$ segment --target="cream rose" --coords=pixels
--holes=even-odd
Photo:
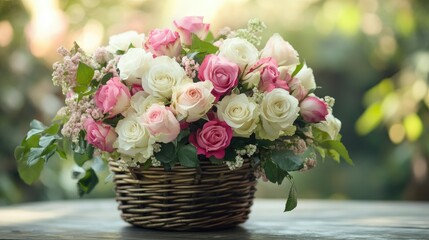
[[[119,121],[115,129],[115,130],[118,135],[118,137],[114,145],[118,152],[132,157],[141,157],[145,159],[150,158],[153,154],[153,144],[155,143],[155,139],[145,127],[142,123],[140,119],[138,119],[136,115],[130,115],[125,118]]]
[[[279,137],[282,132],[287,130],[291,127],[298,116],[299,112],[298,100],[294,97],[290,95],[288,91],[280,88],[277,88],[265,94],[260,107],[260,111],[261,121],[258,127],[257,132],[257,137],[263,139],[268,139],[273,141]]]
[[[131,84],[141,84],[141,77],[147,72],[149,68],[150,62],[153,58],[151,53],[147,52],[141,48],[130,48],[125,54],[121,56],[117,66],[120,72],[120,78]]]
[[[264,58],[271,57],[275,59],[279,66],[282,65],[295,65],[299,63],[299,59],[297,51],[293,48],[291,44],[283,39],[278,33],[272,35],[261,52],[261,58]]]
[[[210,110],[213,105],[215,98],[211,93],[213,89],[213,85],[210,81],[206,81],[194,83],[190,81],[180,86],[174,87],[171,102],[171,106],[176,112],[179,116],[179,120],[186,119],[186,122],[192,122],[196,121],[205,115]]]
[[[159,98],[155,97],[152,95],[150,95],[144,91],[139,91],[131,97],[130,104],[130,106],[127,111],[122,115],[127,116],[130,114],[134,114],[138,116],[140,116],[145,113],[148,108],[153,104],[157,104],[164,105],[166,103],[164,98]]]
[[[330,113],[326,116],[326,120],[316,124],[313,126],[329,134],[331,140],[336,140],[338,136],[339,132],[341,128],[341,121],[338,119],[334,117],[332,113]]]
[[[226,122],[233,130],[235,136],[244,137],[249,137],[254,131],[257,125],[259,118],[259,113],[257,104],[254,102],[249,100],[249,98],[244,94],[237,95],[233,94],[224,97],[217,105],[217,114],[219,119]]]
[[[144,76],[142,80],[142,85],[144,90],[150,94],[156,97],[160,97],[170,99],[172,94],[172,88],[180,84],[186,75],[184,69],[173,59],[167,56],[160,56],[151,61],[151,65],[149,71]]]
[[[219,57],[223,57],[232,62],[238,65],[242,72],[246,66],[251,66],[258,61],[258,51],[255,46],[246,40],[241,38],[236,37],[236,38],[225,39],[219,49]]]
[[[307,66],[305,63],[304,66],[302,68],[295,76],[300,82],[303,87],[308,91],[312,90],[316,88],[316,84],[312,69],[308,67]]]
[[[135,48],[141,48],[143,47],[143,43],[145,36],[144,34],[138,34],[137,32],[133,31],[127,31],[129,32],[125,32],[115,35],[111,36],[109,40],[109,45],[107,48],[108,51],[115,54],[119,51],[124,52],[128,50],[131,45]]]

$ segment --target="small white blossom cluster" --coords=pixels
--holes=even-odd
[[[197,72],[199,68],[199,64],[193,59],[187,57],[187,56],[183,56],[181,60],[181,66],[183,66],[187,76],[192,79],[194,79],[196,76],[196,72]]]
[[[248,25],[247,28],[243,29],[239,29],[235,31],[231,31],[228,35],[228,39],[229,38],[239,37],[245,39],[249,42],[258,47],[261,43],[261,36],[258,35],[263,32],[267,27],[264,22],[260,20],[255,18],[248,21]]]
[[[83,97],[79,102],[76,97],[77,96],[73,95],[66,98],[65,102],[67,106],[59,110],[57,115],[61,117],[68,117],[68,121],[63,125],[61,132],[63,136],[69,138],[74,142],[78,141],[79,134],[81,130],[84,130],[84,123],[87,118],[92,118],[96,120],[102,118],[103,114],[101,110],[95,105],[94,99],[87,96]]]
[[[244,159],[241,156],[237,155],[235,160],[234,162],[232,161],[227,161],[225,162],[228,167],[230,170],[234,170],[242,167],[243,163],[244,163]]]
[[[160,167],[161,166],[161,162],[158,160],[153,156],[149,159],[151,159],[151,165],[154,167]]]
[[[236,150],[237,157],[236,155],[235,160],[235,162],[227,161],[225,162],[226,164],[230,169],[230,170],[234,170],[238,168],[242,167],[245,158],[249,158],[253,156],[256,152],[257,150],[257,146],[252,144],[249,144],[245,146],[244,149],[240,149]]]
[[[255,87],[251,90],[253,91],[252,99],[255,103],[260,104],[262,101],[264,97],[264,93],[260,91],[259,90],[257,87]]]

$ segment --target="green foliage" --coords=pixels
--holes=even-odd
[[[94,69],[93,69],[89,66],[81,62],[79,62],[78,69],[77,68],[76,82],[77,84],[75,88],[74,89],[75,92],[79,94],[83,93],[87,91],[92,79],[94,75]]]
[[[21,143],[15,150],[15,158],[17,161],[19,175],[24,182],[28,184],[31,184],[38,179],[45,164],[55,153],[57,148],[59,136],[58,133],[60,128],[60,124],[54,123],[48,128],[39,121],[33,120],[30,125],[31,129]]]
[[[293,77],[296,76],[303,67],[305,63],[305,61],[301,61],[300,64],[297,65],[294,71],[291,76]]]
[[[84,177],[80,179],[77,183],[78,191],[79,196],[82,196],[91,192],[98,183],[99,181],[94,169],[90,168],[86,170],[85,175]]]
[[[199,160],[197,156],[197,151],[195,147],[191,144],[186,144],[188,145],[183,145],[179,147],[178,152],[178,156],[180,164],[186,167],[195,167],[199,166]]]
[[[199,39],[197,35],[193,34],[192,35],[192,45],[189,50],[188,53],[192,53],[191,54],[195,60],[196,59],[200,64],[206,55],[215,53],[218,51],[218,47],[214,46],[211,42]]]
[[[277,151],[272,151],[271,156],[272,161],[281,169],[288,172],[291,171],[296,171],[301,169],[306,158],[302,155],[297,155],[292,152],[294,151],[288,150],[279,150]]]
[[[291,211],[296,208],[298,202],[297,201],[297,192],[294,181],[293,180],[291,176],[289,176],[289,180],[291,181],[291,185],[288,196],[285,206],[285,208],[284,212]]]
[[[335,160],[338,162],[340,161],[340,157],[344,159],[348,164],[353,165],[353,162],[349,155],[349,154],[346,148],[343,144],[342,142],[334,140],[330,140],[320,143],[320,147],[321,147],[328,151],[329,155]]]
[[[157,160],[164,164],[170,164],[176,161],[177,160],[176,149],[175,145],[172,143],[168,143],[166,144],[161,144],[161,151],[158,152],[154,154]]]

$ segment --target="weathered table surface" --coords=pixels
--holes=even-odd
[[[393,202],[343,201],[325,201],[301,200],[297,209],[290,213],[282,213],[283,201],[279,200],[268,200],[256,199],[250,218],[246,223],[236,228],[225,230],[209,232],[168,232],[140,229],[131,226],[121,220],[116,203],[112,198],[104,200],[85,200],[36,203],[4,207],[0,208],[0,239],[164,239],[234,239],[238,240],[247,239],[307,239],[311,238],[326,239],[429,239],[429,203]]]

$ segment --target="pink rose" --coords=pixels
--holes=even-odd
[[[276,60],[270,57],[260,59],[256,64],[255,64],[250,68],[249,72],[260,71],[260,76],[259,89],[264,92],[270,92],[276,88],[281,88],[289,91],[289,87],[287,83],[286,79],[281,79],[281,77]]]
[[[222,121],[216,120],[212,120],[205,123],[202,129],[198,129],[197,132],[192,133],[189,138],[189,142],[194,145],[197,149],[197,154],[201,154],[207,157],[215,156],[218,160],[224,158],[225,154],[225,150],[230,144],[232,138],[233,132],[232,128]]]
[[[181,50],[180,37],[178,32],[172,31],[169,29],[154,29],[149,33],[148,38],[145,44],[145,48],[147,49],[156,56],[160,56],[165,55],[171,57],[175,57],[180,55]]]
[[[119,77],[114,77],[107,81],[106,85],[102,85],[97,91],[95,95],[95,100],[96,106],[102,110],[104,114],[109,113],[109,117],[114,116],[126,110],[130,104],[130,100],[131,96],[129,89],[123,84],[121,82]]]
[[[175,117],[173,113],[168,109],[165,106],[157,104],[152,104],[142,116],[142,123],[157,140],[161,142],[166,143],[173,141],[178,135],[180,131],[180,125],[178,121]]]
[[[312,123],[317,123],[325,120],[327,115],[328,115],[328,106],[325,102],[318,98],[314,96],[309,96],[303,100],[299,105],[300,109],[300,113],[304,119],[306,121]]]
[[[111,125],[104,124],[100,121],[95,121],[91,118],[87,118],[84,124],[85,129],[86,133],[86,141],[96,147],[104,151],[109,152],[113,152],[113,144],[115,141],[117,137],[117,135],[113,127],[109,126]]]
[[[181,41],[186,45],[191,45],[192,43],[192,34],[198,35],[197,36],[201,39],[205,39],[209,31],[210,25],[211,24],[207,24],[203,23],[203,17],[201,16],[188,16],[178,20],[176,20],[173,22],[179,32]]]
[[[203,81],[208,80],[212,82],[214,88],[211,93],[216,97],[216,102],[220,97],[229,93],[232,89],[238,85],[238,81],[239,69],[238,65],[229,61],[224,58],[211,54],[205,57],[199,69],[198,74],[198,78]]]

